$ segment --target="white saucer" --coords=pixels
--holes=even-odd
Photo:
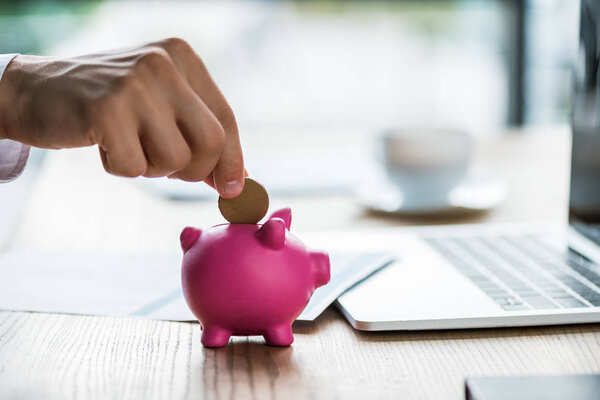
[[[430,198],[419,201],[414,200],[408,203],[399,188],[384,178],[361,187],[357,191],[359,202],[366,208],[371,211],[382,213],[402,215],[423,215],[430,214],[476,212],[489,210],[499,205],[505,198],[507,194],[507,185],[499,179],[483,171],[477,170],[471,170],[465,176],[462,181],[445,195],[435,199]]]

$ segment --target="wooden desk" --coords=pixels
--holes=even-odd
[[[117,398],[138,399],[222,398],[231,399],[377,398],[462,399],[464,378],[471,375],[600,373],[600,324],[537,328],[419,332],[365,333],[353,330],[335,309],[328,309],[314,324],[294,325],[295,343],[287,349],[264,346],[262,338],[235,338],[225,349],[203,349],[198,324],[165,322],[140,319],[11,312],[0,312],[0,398],[89,399]],[[82,150],[53,154],[34,189],[26,216],[12,245],[22,246],[32,242],[48,248],[147,251],[176,251],[178,244],[173,241],[182,225],[192,223],[190,216],[197,216],[199,226],[218,220],[214,204],[168,202],[148,195],[136,185],[103,174],[93,152]],[[568,181],[568,137],[564,128],[552,134],[534,134],[484,138],[478,144],[476,163],[492,168],[509,182],[512,191],[505,204],[490,214],[462,218],[457,222],[565,222]],[[457,220],[390,220],[366,215],[348,198],[339,197],[326,199],[276,199],[276,203],[289,204],[295,209],[295,228],[308,229],[379,226],[393,224],[450,223]]]

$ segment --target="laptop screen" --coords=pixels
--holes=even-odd
[[[599,84],[600,14],[600,1],[592,0],[581,0],[581,15],[579,52],[575,74],[575,92],[573,100],[572,125],[573,136],[569,220],[570,225],[582,234],[600,245],[600,88]]]

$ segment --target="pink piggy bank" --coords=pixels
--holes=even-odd
[[[201,340],[205,347],[221,347],[227,344],[231,335],[262,335],[270,345],[287,346],[293,343],[292,324],[306,306],[315,289],[329,282],[330,276],[329,256],[323,252],[311,251],[294,235],[289,231],[291,220],[291,209],[282,209],[273,214],[264,224],[221,224],[203,231],[189,227],[183,230],[180,237],[181,245],[184,253],[182,265],[182,284],[185,298],[191,310],[200,322],[203,330]]]

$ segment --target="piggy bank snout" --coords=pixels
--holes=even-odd
[[[315,283],[316,287],[322,286],[328,283],[330,279],[330,260],[328,254],[324,252],[318,251],[314,251],[310,253],[310,257],[312,261],[312,265],[313,273],[315,279]]]

